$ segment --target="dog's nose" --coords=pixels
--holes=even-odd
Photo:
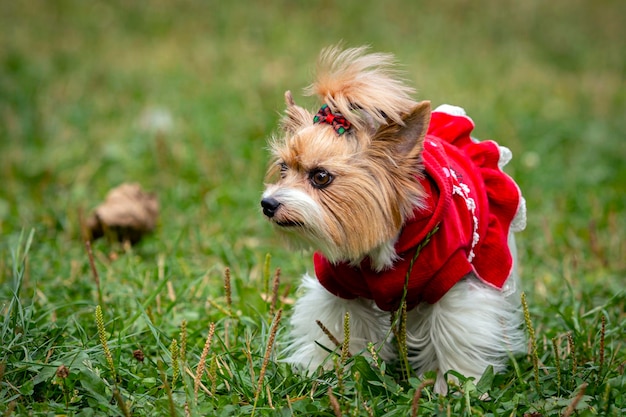
[[[261,202],[261,205],[263,209],[263,213],[268,217],[273,218],[281,204],[279,201],[274,198],[270,197],[266,197],[268,198],[263,198]]]

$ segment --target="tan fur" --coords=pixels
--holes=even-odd
[[[281,126],[284,131],[291,134],[295,133],[298,129],[308,125],[313,125],[313,115],[309,112],[301,107],[296,105],[290,91],[285,91],[285,101],[287,105],[284,118],[281,121]]]
[[[354,125],[348,133],[339,137],[330,125],[312,123],[314,114],[296,105],[290,92],[285,93],[287,108],[281,123],[283,135],[273,140],[271,147],[275,160],[268,172],[268,178],[276,182],[265,191],[267,195],[279,193],[305,193],[314,207],[284,202],[272,220],[278,224],[282,222],[298,222],[300,227],[280,228],[293,240],[298,240],[306,246],[320,247],[330,259],[357,262],[395,239],[402,225],[420,202],[422,191],[416,178],[421,170],[420,155],[423,139],[430,119],[430,102],[417,103],[408,96],[413,90],[396,78],[397,73],[393,69],[391,56],[386,54],[364,54],[366,48],[358,48],[341,51],[335,47],[322,52],[316,80],[308,91],[321,97],[333,110],[345,116]],[[316,189],[310,182],[311,171],[322,168],[333,174],[334,179],[331,185],[323,189]],[[287,168],[279,179],[280,164]]]
[[[361,113],[353,111],[356,105],[360,108],[379,124],[386,124],[386,117],[397,123],[402,123],[402,116],[417,103],[410,96],[415,93],[412,88],[404,84],[399,78],[399,73],[394,67],[394,60],[391,54],[378,53],[366,54],[367,47],[354,48],[343,50],[335,46],[322,51],[318,64],[317,76],[315,82],[305,90],[310,95],[315,94],[335,111],[342,113],[346,118],[358,128],[362,128],[366,121]]]

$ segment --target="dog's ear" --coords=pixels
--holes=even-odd
[[[415,106],[411,111],[402,116],[402,125],[392,121],[388,124],[381,127],[374,136],[373,143],[378,143],[387,147],[391,147],[394,154],[397,155],[409,156],[414,151],[418,152],[422,149],[425,136],[430,122],[431,110],[431,106],[430,101],[422,101]]]
[[[285,115],[281,121],[281,128],[286,132],[292,134],[304,126],[312,124],[313,115],[303,108],[295,104],[291,91],[287,90],[284,96],[287,107],[285,111]]]

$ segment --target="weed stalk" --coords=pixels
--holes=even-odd
[[[336,385],[338,391],[341,396],[345,395],[344,394],[344,382],[343,373],[344,369],[343,365],[340,361],[340,360],[337,356],[333,356],[333,364],[337,380]]]
[[[166,374],[165,374],[163,362],[160,359],[157,363],[161,379],[168,398],[169,413],[171,417],[177,417],[176,410],[176,406],[173,399],[172,392],[171,388],[167,380]]]
[[[180,348],[179,348],[177,340],[173,337],[170,347],[170,353],[172,365],[172,379],[171,386],[174,387],[176,382],[179,375],[180,367],[179,369]]]
[[[232,317],[232,298],[231,277],[230,268],[226,267],[224,271],[224,285],[226,300],[227,310],[229,317]]]
[[[367,348],[372,358],[374,367],[380,370],[383,377],[385,373],[385,369],[380,366],[380,359],[376,350],[374,343],[370,342],[368,342]]]
[[[204,372],[206,365],[206,360],[211,344],[215,331],[215,322],[210,324],[209,332],[204,345],[199,362],[196,369],[196,373],[194,379],[194,396],[197,405],[198,393],[202,376]]]
[[[232,294],[231,279],[230,268],[226,267],[224,271],[224,286],[226,301],[226,306],[227,318],[224,322],[224,342],[227,348],[230,348],[229,336],[230,318],[232,318]]]
[[[560,393],[561,387],[561,372],[560,355],[558,343],[558,339],[559,338],[556,337],[552,338],[552,342],[555,358],[556,379],[557,387],[557,394]]]
[[[568,345],[572,359],[572,378],[574,378],[577,371],[577,360],[576,349],[572,333],[570,331],[568,334]]]
[[[539,373],[539,361],[537,349],[537,344],[535,332],[531,319],[528,305],[525,292],[521,293],[521,299],[525,321],[529,334],[531,345],[531,355],[533,366],[535,385],[538,394],[540,392]]]
[[[342,344],[341,353],[341,364],[344,365],[346,361],[350,356],[350,352],[349,348],[350,344],[350,315],[347,311],[344,316],[343,331],[344,329],[344,339]]]
[[[576,408],[576,407],[584,395],[585,392],[588,385],[587,383],[583,383],[580,387],[579,391],[563,413],[562,412],[562,417],[570,417],[574,412]]]
[[[406,345],[406,329],[407,303],[408,285],[414,265],[422,250],[430,241],[432,237],[439,229],[439,225],[436,225],[426,236],[423,241],[419,243],[411,260],[405,276],[405,281],[402,295],[398,309],[392,315],[392,328],[395,334],[398,345],[398,351],[401,357],[401,361],[403,369],[403,374],[407,380],[410,374],[410,369],[408,359],[408,348]],[[399,322],[396,327],[396,323],[399,318]]]
[[[253,410],[251,416],[254,416],[254,414],[263,386],[264,379],[269,361],[274,345],[275,339],[281,319],[282,315],[282,309],[279,309],[276,314],[271,328],[269,338],[266,347],[265,353],[259,375],[255,396]]]
[[[120,392],[117,388],[113,388],[113,396],[115,397],[116,401],[117,404],[124,417],[131,417],[131,415],[130,411],[127,406],[125,401]]]
[[[341,408],[339,402],[337,398],[334,394],[332,390],[332,387],[329,387],[327,391],[327,395],[328,395],[331,406],[336,417],[342,417],[342,413]]]
[[[336,337],[330,331],[320,320],[316,320],[316,323],[324,333],[335,346],[336,347],[338,347],[343,346],[342,345]]]
[[[603,313],[601,316],[601,329],[600,336],[599,359],[598,370],[597,375],[600,380],[603,369],[605,358],[605,346],[606,324],[606,317]]]
[[[179,354],[180,360],[184,363],[186,359],[187,341],[187,321],[183,320],[181,324],[180,339],[180,350]]]
[[[102,310],[100,305],[96,306],[95,314],[97,329],[100,341],[103,348],[104,353],[105,357],[113,376],[114,381],[117,380],[115,367],[111,352],[108,346],[104,324],[103,315]]]
[[[280,282],[281,273],[281,269],[277,267],[274,277],[273,282],[271,299],[270,306],[270,316],[273,316],[275,311],[276,306],[279,298],[278,294]]]
[[[423,381],[420,384],[417,388],[412,401],[411,410],[411,415],[412,417],[416,417],[418,415],[419,407],[419,402],[421,398],[422,392],[426,386],[431,385],[435,383],[435,381],[431,379],[427,379]]]

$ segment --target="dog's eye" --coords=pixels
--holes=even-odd
[[[284,178],[286,175],[286,171],[287,173],[288,168],[287,164],[284,162],[282,162],[277,165],[279,165],[280,173],[281,178]]]
[[[316,169],[310,172],[309,178],[313,186],[319,189],[325,188],[332,182],[334,178],[332,174],[327,171],[323,169]]]

